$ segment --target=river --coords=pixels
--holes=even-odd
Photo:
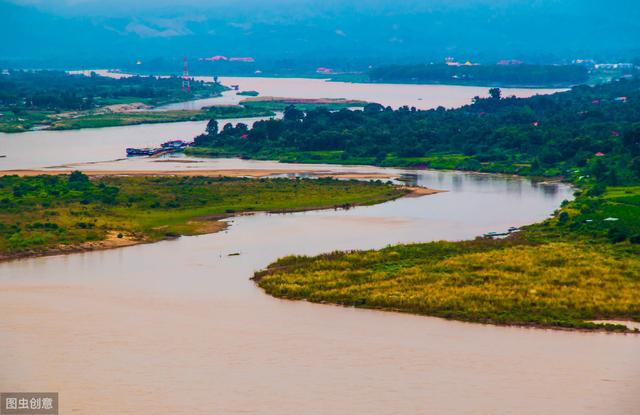
[[[395,243],[444,239],[459,240],[544,219],[573,193],[567,185],[537,184],[518,178],[453,172],[407,171],[413,183],[449,192],[418,198],[405,198],[379,205],[336,211],[319,211],[280,215],[258,214],[228,219],[230,227],[224,232],[108,251],[0,262],[0,391],[59,391],[62,414],[119,414],[160,413],[195,414],[371,413],[382,414],[636,414],[640,405],[640,359],[638,337],[631,335],[561,331],[471,324],[426,317],[281,300],[266,295],[249,280],[253,272],[285,254],[315,254],[332,250],[378,248]],[[43,146],[13,164],[17,168],[112,159],[116,148],[170,133],[189,135],[203,126],[199,123],[174,124],[60,132],[36,142]],[[230,168],[296,168],[278,163],[224,159],[202,163]],[[75,157],[51,156],[46,145],[67,140],[85,144]],[[397,169],[304,165],[308,169],[343,171],[353,169],[399,174]],[[109,166],[147,166],[154,161],[140,159],[103,163]],[[164,164],[170,169],[187,168],[176,161]],[[145,139],[137,135],[147,127],[152,131]],[[30,137],[27,132],[10,138]]]
[[[572,332],[468,324],[432,318],[285,301],[268,297],[248,279],[253,271],[286,254],[315,254],[335,249],[378,248],[390,243],[463,238],[541,219],[572,192],[563,185],[534,185],[526,180],[449,172],[419,172],[415,178],[419,184],[450,190],[434,196],[402,199],[384,204],[345,211],[327,211],[277,215],[258,214],[230,219],[231,226],[226,232],[116,250],[14,261],[0,264],[0,348],[0,390],[50,390],[61,392],[63,413],[120,414],[155,413],[248,413],[271,414],[293,413],[602,414],[633,414],[639,405],[640,359],[637,336]]]
[[[237,77],[223,76],[218,79],[222,85],[237,85],[241,91],[258,91],[261,96],[305,98],[339,98],[379,103],[394,108],[406,105],[422,109],[430,109],[438,107],[453,108],[469,104],[474,96],[488,97],[489,87],[481,86],[440,85],[333,82],[326,79],[258,77]],[[210,98],[166,105],[158,109],[197,109],[214,105],[236,105],[247,96],[238,96],[234,90],[223,92],[221,97]],[[549,94],[566,90],[555,88],[501,88],[503,97],[515,96],[523,99],[538,94]],[[130,74],[100,70],[94,70],[98,75],[118,78],[130,76]],[[212,76],[195,76],[194,79],[207,82],[213,82]],[[91,69],[81,71],[72,71],[70,73],[90,75]]]
[[[189,140],[203,132],[206,125],[206,121],[199,121],[117,127],[59,131],[42,130],[16,134],[0,133],[0,155],[7,156],[0,159],[0,170],[45,168],[77,163],[110,161],[124,157],[126,147],[137,147],[156,146],[170,139]],[[239,85],[242,90],[257,90],[264,96],[307,98],[336,98],[357,99],[379,103],[396,108],[402,105],[408,105],[423,109],[434,108],[441,105],[449,108],[458,107],[470,103],[473,97],[487,95],[488,87],[437,85],[374,84],[358,83],[332,82],[320,79],[294,78],[221,77],[219,81],[226,85]],[[157,109],[198,109],[205,106],[237,104],[244,97],[236,95],[236,91],[226,91],[219,97],[165,105]],[[546,94],[562,91],[558,89],[503,88],[503,95],[508,96],[528,97],[537,94]],[[220,120],[220,124],[242,122],[249,125],[261,118],[242,118],[229,120]],[[130,76],[103,70],[96,70],[100,75],[115,77]],[[200,80],[213,81],[213,77],[195,77]],[[92,71],[74,71],[78,73],[88,74]]]

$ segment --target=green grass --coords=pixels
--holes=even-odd
[[[324,103],[309,103],[299,102],[286,99],[274,100],[255,100],[257,101],[246,100],[241,102],[242,105],[248,108],[264,110],[278,111],[282,111],[290,105],[294,105],[296,109],[303,111],[308,111],[320,108],[333,111],[350,108],[360,108],[365,106],[366,102],[363,101],[349,100]]]
[[[577,238],[586,243],[609,243],[632,242],[633,246],[640,244],[640,186],[628,186],[624,187],[609,187],[604,194],[597,196],[590,196],[587,191],[573,202],[564,206],[555,218],[529,227],[526,234],[530,239],[543,242],[552,240],[565,241],[569,242]]]
[[[200,110],[141,111],[120,113],[107,113],[81,112],[77,116],[65,118],[58,118],[54,112],[25,111],[17,115],[11,112],[2,113],[0,117],[0,132],[14,133],[27,131],[38,125],[44,125],[47,129],[60,130],[87,128],[96,128],[142,124],[208,120],[213,118],[218,119],[270,116],[276,115],[270,110],[257,108],[246,108],[239,106],[229,106],[227,107],[213,107]],[[128,103],[114,100],[110,103]]]
[[[91,241],[100,241],[109,233],[115,232],[134,240],[153,241],[184,234],[194,234],[209,231],[211,223],[201,218],[217,218],[240,212],[263,211],[291,211],[378,203],[403,196],[406,190],[378,182],[342,181],[327,179],[309,180],[186,177],[110,177],[90,180],[84,175],[75,173],[71,176],[44,176],[28,177],[6,176],[0,178],[0,257],[36,253],[54,249],[60,245],[77,245]]]
[[[90,114],[84,115],[74,118],[67,118],[52,122],[50,129],[58,130],[62,130],[86,128],[95,128],[153,123],[162,123],[192,121],[215,119],[237,118],[267,116],[273,116],[274,112],[267,110],[246,108],[238,106],[230,106],[228,107],[213,107],[200,110],[145,111],[121,113],[95,114]]]
[[[142,103],[148,105],[152,105],[156,102],[150,98],[132,97],[128,97],[122,96],[124,97],[110,98],[99,98],[96,103],[100,106],[114,105],[119,104],[125,104]]]
[[[421,157],[404,157],[393,154],[387,154],[383,157],[348,155],[342,150],[312,151],[287,151],[263,149],[257,152],[248,152],[228,146],[224,148],[206,147],[198,147],[190,149],[185,154],[204,157],[239,157],[260,160],[275,160],[288,163],[357,165],[372,165],[384,167],[409,168],[424,168],[444,170],[455,170],[491,173],[512,174],[525,176],[554,177],[562,176],[563,172],[557,168],[549,168],[533,172],[529,161],[480,162],[473,157],[460,154],[434,153]]]
[[[46,124],[50,122],[49,115],[53,114],[52,112],[38,111],[22,111],[16,114],[11,111],[0,111],[0,132],[15,133],[27,131],[35,126],[39,124]]]
[[[640,320],[640,239],[632,238],[640,225],[640,187],[611,188],[603,195],[595,197],[584,194],[571,203],[566,204],[554,218],[527,228],[519,236],[504,240],[480,239],[462,242],[439,242],[393,246],[382,250],[339,252],[313,257],[293,256],[281,259],[255,275],[259,285],[268,293],[277,297],[399,311],[475,322],[589,329],[625,330],[623,326],[595,324],[591,320]],[[621,219],[615,222],[602,220],[614,214]],[[624,239],[612,229],[628,230]]]
[[[14,97],[27,95],[31,97],[43,95],[47,97],[63,96],[61,100],[52,102],[45,100],[48,104],[26,105],[22,100],[5,102],[0,109],[0,132],[14,133],[27,131],[39,125],[48,126],[55,124],[57,129],[101,127],[107,126],[137,124],[143,122],[159,122],[156,116],[150,116],[146,119],[138,115],[123,114],[114,116],[106,114],[102,116],[95,115],[96,110],[106,105],[140,103],[154,106],[220,96],[227,88],[218,84],[196,82],[192,84],[192,91],[187,93],[180,89],[181,78],[164,79],[148,78],[138,80],[118,80],[100,77],[71,76],[62,72],[50,71],[14,72],[7,78],[9,91],[14,91]],[[168,122],[192,119],[192,114],[167,114]],[[79,117],[56,123],[56,114],[75,112]],[[129,96],[133,90],[139,92],[142,87],[147,88],[148,96]],[[79,106],[76,101],[80,99],[91,101],[85,106]],[[202,115],[195,114],[197,120]]]
[[[249,91],[241,91],[236,93],[236,95],[241,96],[248,96],[255,97],[259,95],[259,93],[260,92],[251,90]]]

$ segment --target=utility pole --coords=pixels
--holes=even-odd
[[[185,92],[191,92],[189,73],[188,69],[188,65],[187,56],[185,55],[184,57],[182,83],[182,91]]]

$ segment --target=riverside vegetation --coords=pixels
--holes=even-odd
[[[131,76],[118,79],[100,76],[94,73],[89,76],[68,74],[64,71],[8,71],[0,74],[0,132],[23,132],[37,127],[55,130],[108,127],[154,123],[161,123],[218,119],[274,116],[276,111],[282,111],[291,101],[304,109],[323,108],[329,110],[364,106],[364,101],[334,99],[306,100],[267,97],[254,100],[257,94],[254,90],[237,93],[251,97],[238,105],[206,107],[198,110],[160,110],[148,111],[151,107],[178,102],[218,96],[228,88],[216,82],[210,83],[191,80],[191,91],[181,91],[182,78],[175,76],[158,77],[152,76]]]
[[[406,107],[396,110],[376,104],[367,104],[362,111],[342,110],[333,112],[323,109],[303,111],[291,106],[286,109],[282,120],[268,120],[255,123],[251,130],[226,128],[222,131],[211,129],[194,140],[201,154],[224,155],[285,161],[352,164],[372,164],[382,166],[442,168],[535,176],[563,176],[571,178],[590,175],[608,186],[640,179],[640,80],[624,80],[594,87],[578,86],[567,92],[522,99],[502,96],[498,88],[491,89],[491,98],[476,97],[471,105],[449,110],[443,108],[421,111]]]
[[[315,111],[304,114],[290,110],[283,121],[262,123],[248,133],[246,141],[236,141],[230,132],[207,138],[201,136],[198,142],[215,151],[235,151],[246,156],[272,154],[287,159],[365,163],[503,172],[531,176],[560,176],[578,187],[575,201],[563,203],[552,219],[528,227],[505,240],[480,239],[463,242],[439,242],[394,246],[381,250],[331,253],[314,257],[287,256],[255,275],[258,284],[273,296],[370,308],[387,309],[477,322],[565,328],[627,330],[623,324],[599,324],[596,320],[640,320],[640,183],[640,81],[626,80],[595,87],[577,87],[569,92],[523,99],[503,98],[495,88],[489,99],[476,99],[472,105],[456,110],[415,111],[406,107],[396,111],[372,105],[359,112],[342,111],[333,113]]]
[[[625,330],[625,326],[617,324],[596,324],[594,320],[640,320],[640,231],[640,188],[611,188],[602,196],[580,195],[575,202],[566,204],[555,218],[529,227],[512,237],[503,240],[483,239],[460,242],[437,242],[392,246],[381,250],[338,252],[313,257],[293,256],[282,258],[254,276],[267,293],[278,297],[408,312],[475,322],[589,329]],[[612,212],[617,212],[618,222],[605,221]]]
[[[141,111],[117,113],[106,113],[86,114],[71,118],[65,118],[52,121],[48,129],[59,130],[108,127],[144,124],[208,120],[213,118],[217,119],[240,118],[271,116],[276,114],[268,109],[252,109],[241,106],[215,106],[213,107],[206,107],[200,110],[177,110],[155,111]]]
[[[237,107],[230,109],[206,109],[202,111],[122,111],[112,107],[122,104],[135,104],[143,106],[156,106],[170,103],[217,96],[228,89],[218,83],[191,82],[191,91],[181,91],[182,78],[174,76],[167,77],[139,76],[124,77],[119,79],[99,76],[94,73],[90,76],[72,75],[62,71],[44,71],[9,71],[0,75],[0,132],[21,132],[38,125],[56,129],[86,128],[135,124],[154,122],[166,122],[221,118],[267,115],[272,115],[271,111],[258,111]]]
[[[397,65],[382,66],[374,68],[369,71],[369,78],[372,82],[431,83],[482,85],[519,86],[569,86],[586,82],[588,78],[588,71],[585,66],[577,65],[543,65],[521,64],[495,65],[450,65],[441,64]]]
[[[403,196],[408,190],[379,182],[348,181],[329,179],[261,179],[190,177],[116,177],[90,178],[78,171],[68,175],[46,175],[30,177],[6,176],[0,177],[0,258],[4,258],[60,252],[81,248],[88,243],[105,240],[109,235],[131,242],[148,242],[186,234],[206,233],[212,231],[212,221],[240,212],[265,211],[281,212],[379,203]]]

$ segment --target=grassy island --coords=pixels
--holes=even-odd
[[[212,119],[220,119],[258,117],[268,117],[276,114],[268,109],[252,109],[241,106],[217,106],[204,108],[200,110],[177,110],[155,111],[145,111],[110,113],[87,113],[75,117],[58,119],[51,122],[49,129],[60,130],[108,127],[143,124],[209,120]]]
[[[483,239],[461,242],[439,242],[393,246],[381,250],[338,252],[312,257],[292,256],[281,259],[256,275],[257,283],[270,294],[278,297],[407,312],[475,322],[589,329],[625,330],[622,325],[594,324],[594,320],[640,320],[640,187],[615,187],[601,195],[583,194],[563,207],[554,218],[527,228],[522,232],[504,240]]]
[[[14,257],[104,248],[159,240],[178,236],[212,232],[223,228],[224,224],[216,220],[241,212],[264,211],[280,212],[340,207],[378,203],[404,196],[409,190],[378,182],[347,181],[324,178],[295,180],[285,179],[255,179],[196,177],[112,177],[90,178],[78,171],[68,175],[53,175],[28,177],[8,176],[0,177],[0,259]]]

